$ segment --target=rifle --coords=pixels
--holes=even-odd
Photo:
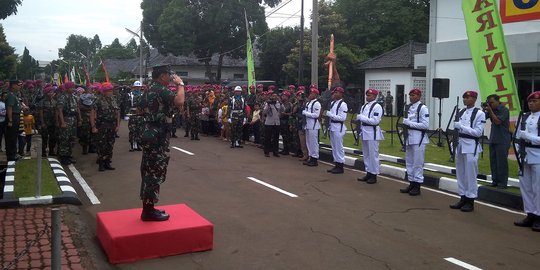
[[[359,137],[357,133],[358,124],[356,122],[354,113],[350,120],[350,127],[353,135],[354,141],[355,139],[354,145],[357,146],[359,145]]]
[[[451,154],[450,161],[454,163],[455,159],[457,148],[459,141],[459,129],[454,128],[452,132],[452,150]],[[460,118],[459,111],[459,96],[457,96],[457,101],[454,112],[455,112],[454,118],[454,122],[459,122]]]
[[[411,105],[405,103],[403,114],[403,115],[404,116],[399,116],[396,122],[396,127],[398,138],[402,147],[401,146],[401,151],[405,153],[405,146],[408,139],[408,128],[405,124],[401,123],[400,124],[400,119],[403,117],[403,120],[407,118],[408,118],[408,112]],[[401,127],[401,131],[400,133],[400,129]]]
[[[513,139],[514,137],[513,144],[514,152],[517,160],[520,171],[519,170],[519,175],[522,176],[523,174],[523,167],[526,155],[525,147],[526,143],[525,140],[516,138],[517,133],[518,129],[516,124],[516,130],[515,128]],[[518,119],[516,123],[518,123],[520,128],[521,132],[525,132],[526,130],[526,121],[525,117],[523,117],[524,112],[522,111],[518,117]],[[516,143],[519,147],[519,149],[516,149]]]

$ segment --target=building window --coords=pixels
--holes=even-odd
[[[421,90],[423,94],[422,93],[421,99],[422,103],[426,103],[426,83],[426,79],[422,78],[413,78],[413,88],[416,88]]]
[[[388,80],[369,80],[369,88],[372,88],[377,90],[382,93],[386,93],[391,90],[390,88],[391,84],[389,83],[392,81]]]
[[[235,79],[244,79],[244,74],[234,74],[233,77]]]

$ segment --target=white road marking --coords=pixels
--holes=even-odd
[[[192,156],[196,154],[190,152],[177,147],[175,147],[173,146],[172,148],[182,152],[184,153]]]
[[[447,258],[444,259],[449,262],[450,262],[466,269],[473,270],[482,270],[482,269],[469,264],[456,259],[451,257]]]
[[[522,212],[512,210],[502,207],[487,203],[478,201],[475,201],[475,203],[507,212],[515,214],[524,216],[525,214]],[[445,195],[456,198],[460,198],[460,196],[433,188],[422,186],[422,189]],[[400,183],[405,183],[401,180],[394,179],[392,178],[383,176],[383,177],[392,181]],[[321,163],[333,166],[335,164],[322,161],[318,162]],[[346,168],[345,169],[356,172],[364,172],[359,170],[354,169]]]
[[[99,199],[97,197],[94,193],[93,191],[75,167],[71,164],[68,167],[78,182],[79,184],[85,192],[91,203],[95,205],[100,203]]]
[[[253,177],[247,177],[247,179],[248,179],[255,182],[265,186],[281,193],[293,198],[297,198],[299,196],[292,193],[286,191],[280,188],[274,186],[263,181],[257,179]]]

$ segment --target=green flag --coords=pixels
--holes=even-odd
[[[499,95],[502,103],[507,105],[511,118],[517,118],[521,110],[515,80],[505,42],[503,30],[500,17],[495,0],[462,0],[462,7],[464,15],[472,58],[479,84],[481,96],[485,98],[489,95],[494,94]]]
[[[245,13],[246,26],[247,34],[247,42],[246,46],[247,58],[248,80],[248,89],[252,86],[256,87],[255,86],[256,82],[255,76],[255,72],[253,54],[253,50],[250,36],[248,20],[247,19],[247,14]]]

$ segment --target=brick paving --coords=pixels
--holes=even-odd
[[[44,206],[42,207],[26,207],[10,209],[0,209],[0,244],[0,269],[51,269],[51,230],[45,228],[51,226],[51,207]],[[62,221],[61,230],[62,239],[61,258],[62,269],[84,269],[81,259],[81,255],[75,246],[69,229]],[[21,257],[16,263],[7,268],[17,255],[24,251],[29,243],[35,243],[28,248],[28,252]],[[63,213],[67,210],[62,207],[60,207]]]

